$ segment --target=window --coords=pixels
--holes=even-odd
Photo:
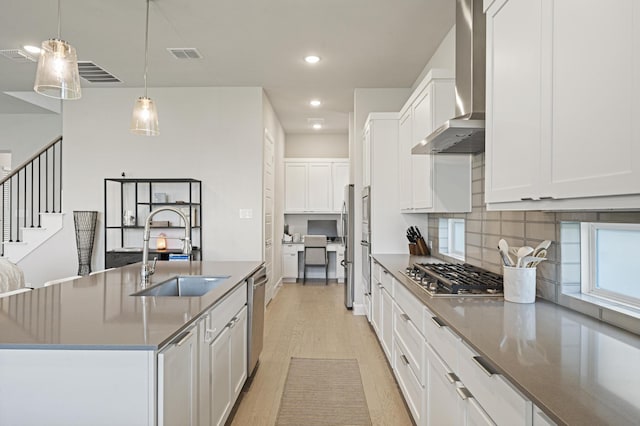
[[[451,218],[449,219],[439,219],[439,253],[461,260],[465,260],[465,219]]]
[[[581,272],[582,278],[581,289],[582,293],[634,307],[640,308],[640,260],[638,250],[640,246],[640,224],[602,223],[581,223]]]

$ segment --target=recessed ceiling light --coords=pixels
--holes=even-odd
[[[41,49],[39,47],[30,45],[27,45],[23,46],[26,51],[32,54],[40,54]]]
[[[319,107],[321,105],[321,101],[317,99],[313,99],[308,103],[313,107]]]
[[[315,55],[309,55],[304,58],[305,61],[310,64],[315,64],[319,62],[320,61],[320,57]]]
[[[317,130],[322,129],[322,124],[318,123],[314,123],[312,127]]]

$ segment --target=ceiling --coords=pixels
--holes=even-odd
[[[308,118],[324,118],[326,127],[321,132],[346,133],[348,128],[348,113],[353,110],[353,88],[410,88],[455,21],[455,0],[152,0],[150,8],[148,95],[153,98],[153,87],[246,86],[263,86],[287,134],[312,132]],[[94,62],[120,79],[122,83],[92,83],[82,80],[82,87],[143,87],[145,0],[62,0],[61,38],[76,46],[79,60]],[[57,36],[57,1],[21,0],[5,2],[0,19],[0,49],[16,49],[28,44],[40,46],[40,41]],[[17,63],[0,55],[0,113],[42,113],[46,110],[3,94],[8,91],[32,91],[36,63]],[[197,48],[203,59],[179,60],[170,55],[166,48]],[[310,54],[319,55],[323,59],[314,66],[304,63],[303,57]],[[324,103],[318,108],[310,108],[308,101],[317,97]]]

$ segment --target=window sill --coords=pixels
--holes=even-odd
[[[561,294],[560,304],[571,309],[596,318],[602,321],[619,327],[632,332],[636,334],[640,334],[640,309],[636,309],[619,303],[598,297],[578,292],[567,292]]]
[[[439,254],[444,257],[446,258],[450,258],[455,261],[458,261],[465,262],[465,257],[463,256],[458,255],[449,253],[441,252]]]

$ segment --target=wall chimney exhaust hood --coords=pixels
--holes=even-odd
[[[484,151],[485,139],[485,92],[486,36],[485,32],[486,24],[482,0],[456,0],[456,100],[455,117],[447,121],[412,149],[412,154],[457,153],[475,153]]]

